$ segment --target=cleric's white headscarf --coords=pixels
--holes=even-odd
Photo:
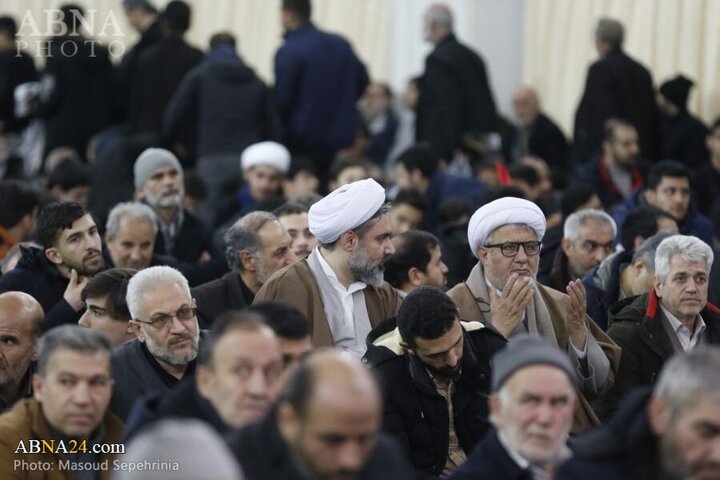
[[[244,150],[241,156],[241,168],[243,172],[253,167],[260,165],[266,165],[275,168],[284,174],[288,172],[290,164],[291,158],[289,151],[282,145],[278,143],[270,141],[266,141],[251,145]]]
[[[385,202],[385,189],[373,179],[365,179],[342,186],[311,206],[308,216],[310,232],[322,243],[331,243],[335,241],[345,232],[357,227],[372,217]]]
[[[538,240],[542,240],[546,229],[546,219],[540,208],[534,203],[527,200],[511,197],[504,197],[487,204],[478,209],[471,218],[468,227],[468,240],[473,254],[477,257],[477,249],[486,243],[489,236],[495,229],[508,224],[526,224],[536,232]]]

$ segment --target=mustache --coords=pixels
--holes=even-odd
[[[100,250],[94,249],[90,250],[89,250],[84,257],[84,259],[87,259],[95,255],[96,255],[100,256],[101,254]]]

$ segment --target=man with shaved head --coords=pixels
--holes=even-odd
[[[231,447],[238,458],[248,480],[268,480],[298,478],[329,479],[407,479],[413,476],[411,468],[396,446],[380,434],[381,418],[381,401],[379,389],[370,371],[348,354],[334,350],[324,349],[309,355],[291,376],[281,394],[277,407],[260,421],[238,431],[230,440]]]
[[[32,363],[37,360],[37,342],[42,330],[42,324],[44,320],[44,312],[39,303],[31,296],[25,293],[12,291],[0,294],[0,413],[10,408],[16,401],[32,395]]]
[[[420,92],[417,109],[416,139],[429,142],[442,157],[448,161],[452,159],[453,150],[460,145],[464,134],[489,132],[495,129],[497,121],[497,113],[483,59],[474,51],[459,42],[453,33],[453,15],[445,4],[435,4],[428,9],[424,17],[424,38],[434,45],[434,49],[426,59],[424,72],[419,85]]]

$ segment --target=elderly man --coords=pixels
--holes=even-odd
[[[97,227],[91,215],[80,204],[69,202],[53,202],[39,212],[37,234],[43,248],[30,248],[22,250],[22,256],[15,269],[0,278],[0,293],[11,291],[21,291],[29,294],[39,302],[46,315],[46,328],[77,323],[84,307],[81,297],[81,292],[90,277],[105,269],[105,262],[102,252],[102,244]]]
[[[720,475],[720,384],[717,380],[720,369],[720,351],[715,347],[702,348],[674,356],[664,368],[653,391],[644,388],[626,399],[617,415],[604,427],[578,439],[573,445],[574,457],[561,466],[556,476],[558,480],[619,480],[654,479],[718,480]]]
[[[411,469],[397,447],[380,433],[382,403],[376,382],[371,373],[358,361],[336,351],[327,350],[313,354],[302,363],[292,375],[281,394],[278,406],[259,422],[242,429],[232,436],[229,443],[238,458],[248,480],[278,480],[308,478],[350,478],[358,480],[383,479],[396,480],[412,478]]]
[[[183,169],[177,157],[170,151],[158,148],[148,148],[135,160],[134,171],[135,197],[150,206],[155,212],[157,219],[157,232],[154,249],[157,254],[169,255],[180,261],[191,262],[208,259],[211,248],[210,236],[203,225],[188,211],[182,207],[185,194]]]
[[[602,414],[606,417],[612,413],[621,399],[634,387],[653,383],[667,360],[674,354],[692,349],[701,343],[720,344],[720,314],[715,306],[707,302],[709,275],[714,256],[712,249],[697,237],[674,235],[662,241],[658,247],[655,256],[655,275],[654,288],[617,312],[611,311],[611,326],[607,333],[622,349],[622,357],[615,384],[603,402]]]
[[[566,444],[568,438],[576,405],[575,383],[577,376],[567,356],[540,338],[524,335],[511,339],[507,348],[496,355],[493,360],[492,385],[493,394],[490,398],[491,419],[495,428],[478,446],[464,465],[450,478],[454,480],[484,479],[505,480],[553,478],[555,468],[571,455]]]
[[[44,478],[70,478],[62,470],[86,471],[88,465],[102,465],[104,461],[111,465],[116,455],[112,453],[95,453],[95,448],[99,451],[116,451],[110,444],[119,443],[122,437],[122,423],[107,410],[113,387],[113,378],[110,365],[111,347],[109,340],[100,333],[74,325],[67,325],[49,331],[40,341],[38,371],[33,377],[34,398],[21,401],[0,417],[0,477],[9,480],[31,479],[38,478],[37,464],[46,465],[45,471],[60,472],[49,474]],[[94,467],[94,479],[107,480],[113,470]],[[43,446],[38,453],[34,444],[46,445],[54,440],[53,450]],[[60,449],[60,441],[64,442],[64,449]]]
[[[292,239],[284,227],[273,214],[262,211],[249,213],[237,221],[225,234],[226,256],[231,271],[220,278],[194,288],[193,295],[198,304],[198,316],[203,328],[210,328],[217,316],[230,309],[240,309],[252,303],[258,291],[273,273],[295,261],[296,257],[291,249]]]
[[[540,280],[549,287],[562,291],[570,282],[582,277],[590,270],[598,265],[606,258],[614,252],[617,229],[614,220],[606,213],[600,210],[588,209],[575,212],[568,216],[564,223],[564,230],[560,248],[557,252],[551,269],[547,276],[543,276]]]
[[[471,250],[479,260],[466,281],[456,286],[447,293],[459,307],[460,319],[488,322],[507,338],[522,332],[528,332],[542,338],[568,354],[580,378],[580,406],[576,414],[575,431],[582,430],[598,423],[597,418],[584,395],[595,397],[612,384],[620,350],[586,313],[585,292],[580,279],[569,283],[563,294],[537,282],[538,256],[546,226],[544,215],[537,205],[524,199],[505,197],[486,204],[475,212],[468,226],[468,239]]]
[[[42,326],[44,319],[44,314],[41,306],[34,298],[24,292],[7,292],[0,295],[0,341],[0,406],[0,412],[4,412],[19,400],[32,395],[32,384],[31,379],[33,371],[32,365],[37,359],[37,343],[42,331]]]
[[[309,229],[320,243],[308,257],[277,273],[258,292],[254,301],[281,300],[294,306],[312,322],[313,345],[336,345],[358,357],[366,353],[365,339],[373,327],[396,314],[400,303],[399,297],[392,287],[383,281],[384,262],[395,252],[391,240],[391,230],[384,189],[371,178],[342,186],[312,206],[309,212]]]
[[[438,239],[429,232],[419,231],[409,231],[396,236],[392,240],[395,252],[386,262],[384,276],[385,280],[393,286],[402,299],[415,289],[425,285],[441,288],[445,287],[447,279],[448,268],[444,262],[440,244]]]
[[[113,351],[112,364],[116,380],[110,410],[122,419],[126,419],[135,401],[143,395],[159,391],[168,391],[183,380],[194,377],[200,337],[195,303],[191,296],[187,280],[181,273],[171,267],[157,266],[140,271],[129,281],[127,289],[127,305],[132,318],[131,322],[136,338]]]
[[[185,382],[177,388],[165,393],[156,393],[137,403],[126,426],[126,437],[130,437],[142,428],[161,419],[174,418],[195,418],[205,421],[220,433],[244,426],[258,419],[266,413],[275,399],[278,389],[276,385],[283,371],[283,363],[278,339],[261,317],[253,313],[232,311],[221,316],[209,335],[198,361],[197,373],[194,381]]]
[[[123,268],[113,268],[100,273],[92,278],[83,289],[80,297],[86,306],[86,310],[79,321],[80,325],[104,333],[110,340],[114,348],[135,339],[135,334],[130,323],[131,317],[126,301],[127,286],[130,279],[137,271]]]
[[[435,478],[449,474],[462,464],[487,431],[488,406],[485,400],[490,391],[491,356],[506,346],[506,340],[494,330],[478,322],[460,322],[454,303],[438,287],[421,287],[408,294],[399,311],[396,324],[391,319],[373,330],[368,338],[369,347],[365,358],[377,372],[380,379],[384,398],[384,430],[397,439],[404,448],[415,468],[418,478]]]
[[[115,267],[126,268],[140,270],[151,265],[153,259],[155,240],[158,230],[155,213],[149,206],[138,202],[125,202],[117,205],[110,211],[106,225],[105,240],[108,251]]]

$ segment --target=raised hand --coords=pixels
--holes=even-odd
[[[75,269],[72,269],[70,273],[70,279],[68,285],[65,290],[63,297],[72,307],[76,311],[80,310],[84,305],[81,298],[81,292],[87,284],[89,280],[89,278],[85,276],[80,276]]]
[[[533,296],[535,287],[532,278],[513,273],[509,278],[501,295],[497,294],[495,288],[490,287],[490,304],[493,326],[503,335],[507,338],[515,329],[524,317],[526,308]]]
[[[569,337],[574,347],[580,351],[584,351],[588,333],[585,319],[586,311],[586,293],[581,280],[577,279],[568,283],[566,290],[568,297],[565,299],[566,303],[566,328]]]

